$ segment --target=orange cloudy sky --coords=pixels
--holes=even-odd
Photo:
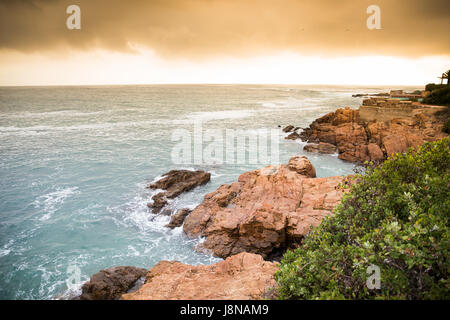
[[[419,85],[437,80],[439,74],[450,68],[450,0],[246,0],[128,0],[0,0],[0,85],[130,84],[165,83],[257,83],[387,85]],[[74,3],[81,8],[81,30],[69,30],[66,26],[66,8]],[[366,25],[368,6],[375,4],[381,8],[381,30],[369,30]]]

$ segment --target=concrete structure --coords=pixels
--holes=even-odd
[[[363,100],[363,104],[359,110],[359,122],[372,122],[370,121],[388,122],[398,118],[413,118],[416,113],[420,110],[422,112],[424,111],[432,113],[447,108],[445,107],[423,105],[419,102],[405,101],[397,99],[373,98]]]

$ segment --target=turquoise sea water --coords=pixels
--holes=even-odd
[[[171,151],[176,142],[172,141],[171,134],[176,129],[193,130],[192,122],[201,120],[204,129],[273,129],[290,124],[303,127],[319,116],[343,106],[358,107],[362,99],[350,97],[355,92],[385,92],[384,88],[365,88],[235,85],[210,86],[204,85],[175,86],[21,87],[0,88],[0,299],[51,299],[58,295],[77,293],[67,291],[68,266],[77,266],[81,272],[80,284],[101,269],[116,265],[132,265],[149,268],[162,259],[175,260],[191,264],[209,264],[221,260],[195,251],[194,246],[202,239],[188,240],[180,228],[171,230],[164,227],[170,217],[152,215],[146,206],[153,192],[144,187],[170,169],[186,168],[207,170],[212,173],[211,182],[182,196],[171,204],[171,208],[195,207],[205,195],[224,183],[232,183],[241,173],[270,164],[255,164],[177,165],[172,162]],[[336,155],[309,155],[320,177],[352,173],[353,165],[339,160]],[[303,154],[301,142],[285,140],[280,136],[280,162],[287,162],[292,155]]]

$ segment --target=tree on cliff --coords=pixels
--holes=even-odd
[[[351,189],[336,209],[334,216],[327,218],[305,238],[304,244],[300,248],[286,253],[276,274],[278,285],[277,294],[279,299],[450,299],[449,261],[450,239],[449,225],[450,207],[450,139],[446,138],[439,141],[425,144],[417,151],[404,154],[397,154],[376,168],[369,168],[365,175],[357,177],[358,181]],[[372,289],[366,284],[369,277],[368,269],[371,265],[380,269],[380,289]]]
[[[446,79],[447,79],[447,86],[449,83],[449,78],[450,70],[449,70],[445,72],[444,72],[441,77],[439,77],[441,80],[441,85],[443,84],[443,80]]]

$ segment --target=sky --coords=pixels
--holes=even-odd
[[[369,85],[422,85],[429,82],[437,82],[440,74],[450,68],[450,0],[195,0],[0,0],[0,85],[89,85],[114,84],[223,83],[301,84]],[[68,29],[66,23],[71,14],[65,11],[69,5],[78,5],[80,9],[80,29]],[[367,22],[374,13],[366,10],[371,4],[380,7],[380,29],[368,29]]]

